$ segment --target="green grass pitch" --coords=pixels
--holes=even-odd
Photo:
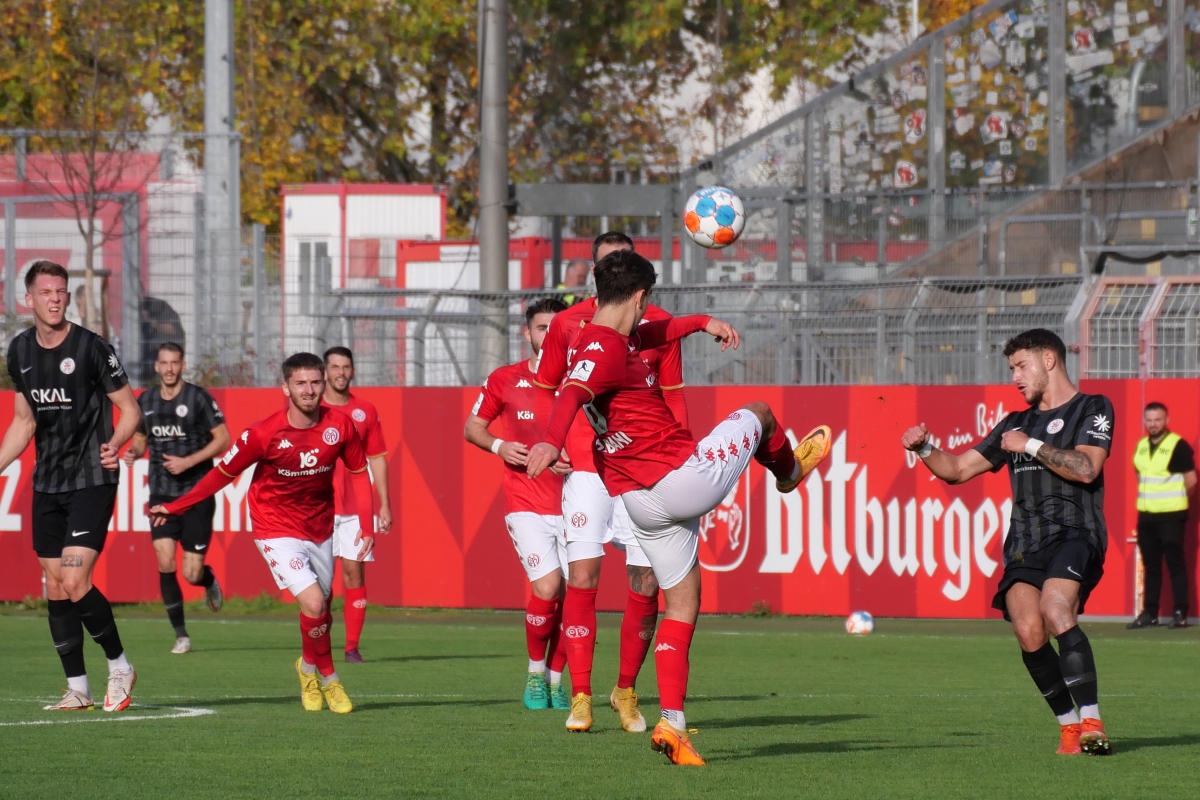
[[[542,798],[814,797],[819,798],[1193,798],[1200,795],[1200,714],[1200,629],[1127,631],[1118,623],[1084,621],[1100,665],[1101,707],[1115,750],[1110,758],[1056,756],[1057,726],[1021,665],[1015,641],[1004,622],[877,620],[876,633],[862,638],[845,635],[841,620],[768,617],[703,617],[693,645],[688,721],[707,768],[675,768],[649,749],[649,735],[623,733],[606,699],[615,679],[619,617],[602,614],[595,669],[596,723],[590,734],[568,734],[563,711],[526,711],[520,702],[525,664],[521,614],[510,612],[422,612],[371,608],[362,645],[368,663],[347,665],[340,661],[340,617],[335,613],[335,659],[356,710],[347,716],[302,711],[292,666],[300,650],[295,608],[233,602],[220,615],[189,605],[192,654],[170,655],[173,635],[161,611],[151,606],[117,608],[122,635],[139,676],[132,708],[121,714],[43,712],[41,706],[58,698],[64,683],[42,611],[0,605],[0,797],[21,798]],[[639,682],[643,709],[652,724],[658,712],[652,653]],[[86,653],[97,703],[103,698],[103,653],[88,639]]]

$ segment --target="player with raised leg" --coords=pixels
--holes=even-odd
[[[767,404],[753,401],[730,415],[699,441],[672,416],[653,372],[643,359],[643,351],[703,330],[722,343],[722,349],[738,346],[739,336],[730,324],[701,314],[641,324],[655,278],[653,264],[634,252],[618,251],[603,258],[594,268],[598,305],[591,323],[584,326],[572,347],[567,378],[560,389],[542,440],[530,449],[526,472],[533,478],[558,460],[569,425],[583,407],[596,435],[596,467],[608,492],[623,502],[633,522],[636,536],[650,561],[665,598],[664,618],[658,628],[655,655],[661,711],[650,745],[678,765],[704,765],[688,735],[684,709],[689,671],[689,652],[699,612],[701,585],[698,558],[699,520],[730,492],[753,457],[775,476],[779,490],[790,491],[828,454],[832,443],[829,427],[819,426],[793,447]]]
[[[647,730],[634,685],[653,639],[658,613],[658,585],[649,561],[638,542],[625,507],[610,494],[599,477],[592,455],[594,434],[582,414],[572,422],[564,452],[572,467],[563,484],[562,509],[568,566],[568,584],[563,605],[563,630],[572,685],[571,712],[566,721],[568,731],[589,731],[593,723],[591,678],[597,623],[596,601],[605,543],[624,552],[628,588],[620,629],[618,675],[608,703],[618,714],[624,731],[641,732]],[[537,385],[556,390],[567,373],[567,357],[582,327],[593,318],[598,306],[594,297],[578,303],[556,317],[545,340],[537,370]],[[688,426],[680,343],[675,341],[643,351],[644,360],[655,374],[670,412],[685,430]],[[624,233],[610,231],[597,236],[591,247],[595,263],[615,251],[633,251],[633,241]],[[669,319],[671,314],[651,304],[646,311],[647,320]]]

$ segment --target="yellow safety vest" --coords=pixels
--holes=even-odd
[[[1169,473],[1168,467],[1175,448],[1181,437],[1174,433],[1168,433],[1151,455],[1149,437],[1145,437],[1140,440],[1135,451],[1133,463],[1139,475],[1137,510],[1150,513],[1162,513],[1188,510],[1187,492],[1183,473]]]

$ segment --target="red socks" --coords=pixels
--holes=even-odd
[[[587,590],[568,586],[563,604],[562,621],[562,634],[572,685],[572,694],[592,694],[590,681],[595,647],[597,618],[596,611],[597,589]]]
[[[695,626],[673,619],[664,619],[659,626],[656,649],[655,647],[656,668],[661,709],[683,711],[689,673],[689,660],[688,656]]]
[[[527,602],[525,630],[528,654],[531,661],[541,661],[546,660],[549,646],[558,622],[556,613],[558,604],[556,600],[549,600],[531,596]]]
[[[620,636],[618,688],[633,688],[654,636],[658,612],[658,595],[647,597],[629,589],[625,609],[622,620]]]
[[[344,596],[345,651],[358,648],[362,630],[364,626],[367,604],[366,593],[366,586],[345,589]]]
[[[790,481],[796,474],[798,468],[792,445],[788,439],[781,425],[777,424],[771,438],[761,444],[754,454],[754,459],[764,466],[778,479],[782,481]]]
[[[305,662],[315,665],[319,674],[323,676],[331,675],[335,672],[331,651],[331,637],[330,632],[332,621],[331,615],[327,610],[321,618],[314,618],[307,616],[301,612],[299,616],[302,639],[302,655]]]

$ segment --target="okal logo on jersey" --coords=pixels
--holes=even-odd
[[[35,404],[41,405],[50,404],[71,404],[71,399],[63,388],[41,389],[30,389],[30,394]]]
[[[61,373],[68,375],[72,374],[75,370],[75,363],[73,359],[68,357],[61,361],[59,366]]]
[[[322,439],[324,443],[331,446],[337,444],[340,440],[340,433],[338,429],[334,427],[327,427],[322,434]]]
[[[299,453],[300,467],[303,469],[308,469],[316,466],[318,460],[319,448],[315,448],[308,451],[302,451]]]
[[[181,425],[174,424],[168,425],[153,425],[150,430],[152,436],[157,438],[180,437],[185,437],[186,435]]]

